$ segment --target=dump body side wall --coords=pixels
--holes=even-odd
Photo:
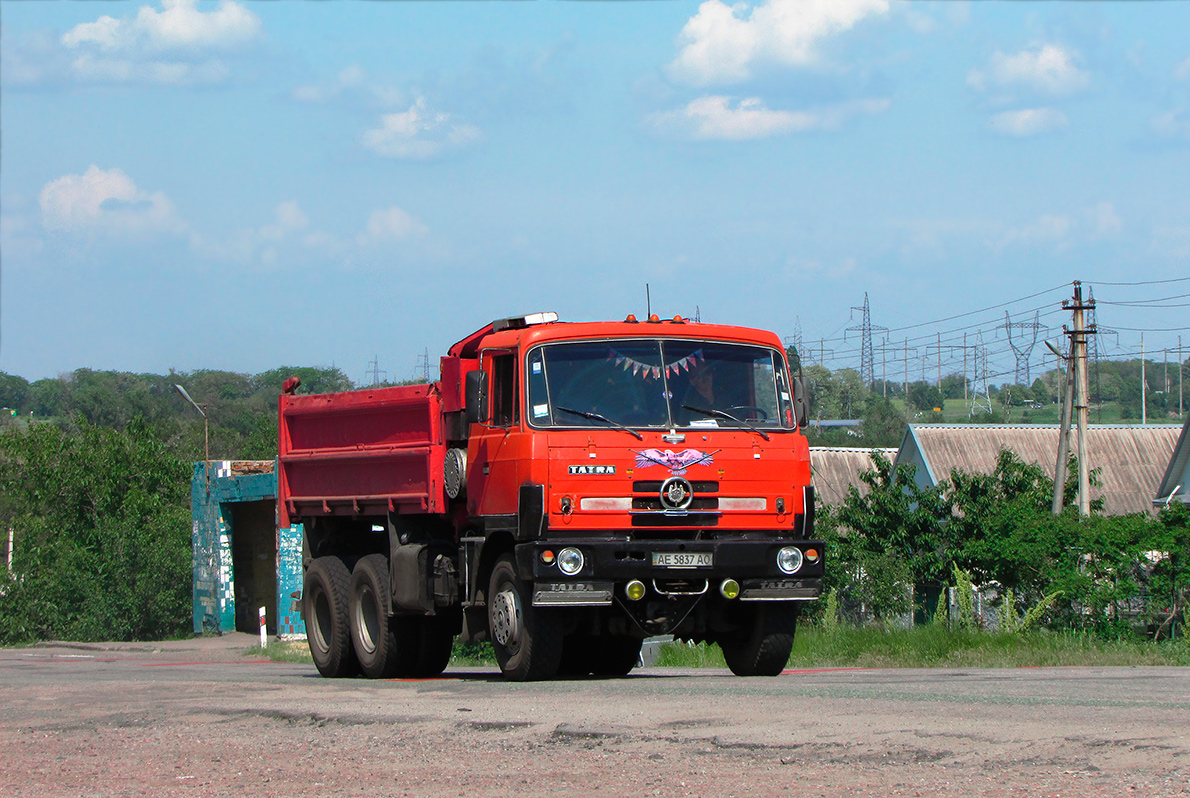
[[[437,383],[331,394],[298,396],[282,395],[279,402],[279,439],[278,508],[281,525],[288,526],[292,517],[328,515],[376,516],[390,513],[440,513],[445,511],[442,478],[445,450],[442,425],[442,405]]]

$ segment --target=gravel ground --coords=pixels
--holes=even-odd
[[[644,669],[624,679],[508,684],[489,668],[450,669],[443,679],[415,681],[324,680],[308,665],[268,663],[246,654],[253,637],[235,636],[149,645],[53,646],[0,650],[0,796],[508,796],[733,796],[737,795],[892,796],[1098,796],[1190,794],[1190,668],[1059,668],[999,670],[794,670],[772,679],[739,679],[719,670]]]

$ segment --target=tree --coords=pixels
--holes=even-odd
[[[875,393],[868,395],[865,405],[862,430],[864,444],[873,447],[894,447],[899,446],[906,430],[906,419],[891,401]]]
[[[21,377],[0,372],[0,407],[16,410],[21,409],[25,404],[29,391],[29,382]]]
[[[943,408],[944,396],[940,389],[924,381],[917,381],[909,385],[908,402],[919,411],[926,412],[931,412],[936,408]]]
[[[143,421],[135,418],[124,432],[100,428],[81,421],[73,431],[43,423],[0,432],[0,524],[15,531],[14,576],[0,589],[0,644],[51,638],[145,640],[179,635],[190,631],[190,570],[189,465],[169,452]]]
[[[945,398],[950,399],[960,399],[965,397],[968,386],[968,381],[965,375],[957,373],[952,373],[943,377],[941,383],[941,391]]]

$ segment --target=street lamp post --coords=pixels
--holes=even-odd
[[[184,387],[179,384],[174,384],[177,390],[200,414],[204,420],[204,470],[206,493],[209,498],[210,491],[209,468],[209,422],[208,417],[205,411],[206,405],[201,406],[193,400]]]
[[[205,411],[206,405],[198,405],[180,384],[174,384],[177,390],[202,416],[204,420],[204,468],[205,490],[207,499],[204,512],[210,522],[211,507],[210,496],[209,419]],[[218,589],[219,573],[217,566],[216,548],[218,541],[216,536],[209,551],[208,560],[208,566],[210,570],[212,610],[214,621],[215,634],[222,635],[221,620],[219,613]]]

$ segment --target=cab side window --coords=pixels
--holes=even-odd
[[[492,405],[491,424],[495,426],[510,426],[518,423],[518,397],[516,377],[516,362],[514,354],[500,354],[492,357],[492,377],[491,400]]]

